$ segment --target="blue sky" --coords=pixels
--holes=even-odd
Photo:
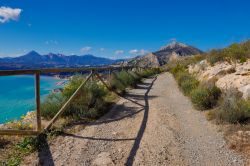
[[[56,53],[62,53],[67,55],[74,54],[80,55],[87,54],[92,54],[99,56],[113,58],[121,58],[134,56],[149,51],[154,51],[174,39],[197,47],[205,51],[214,48],[219,48],[224,47],[234,42],[238,42],[250,38],[250,10],[249,12],[250,1],[246,0],[168,0],[64,0],[0,0],[0,57],[7,56],[15,56],[23,54],[31,50],[35,50],[42,54],[51,52]],[[3,10],[10,9],[10,13],[3,15]]]

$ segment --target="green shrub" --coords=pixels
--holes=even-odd
[[[213,65],[218,62],[223,61],[225,60],[226,56],[225,51],[221,50],[214,50],[216,49],[212,50],[206,55],[207,59],[208,62],[212,65]]]
[[[80,90],[80,92],[78,95],[72,102],[65,112],[61,115],[65,117],[70,116],[76,118],[83,118],[81,117],[94,118],[99,117],[105,111],[108,104],[107,100],[108,91],[103,85],[98,83],[97,81],[89,82]],[[62,93],[56,94],[50,94],[44,101],[41,106],[41,113],[44,118],[50,119],[56,115],[56,114],[63,105],[73,94],[79,87],[85,78],[80,75],[75,75],[64,88]],[[116,90],[119,93],[124,93],[127,87],[135,87],[137,83],[141,81],[141,75],[135,72],[131,71],[122,71],[112,74],[110,84],[112,89]],[[155,69],[149,70],[143,70],[142,73],[143,77],[147,77],[154,74],[159,71]]]
[[[181,73],[185,72],[186,69],[185,66],[178,64],[175,65],[170,68],[170,71],[176,78],[178,74]]]
[[[66,99],[61,93],[57,94],[51,93],[52,94],[48,95],[42,103],[41,106],[41,114],[44,118],[49,119],[55,116],[56,114],[63,105]]]
[[[83,87],[80,93],[75,100],[71,103],[69,108],[65,113],[64,115],[67,116],[73,115],[75,117],[79,118],[86,117],[91,118],[95,118],[102,114],[102,111],[106,108],[106,104],[105,97],[108,93],[108,92],[103,85],[100,85],[95,82],[91,82],[93,83],[89,83],[84,87]],[[93,116],[93,112],[97,112],[94,115],[96,116]]]
[[[141,81],[141,77],[138,73],[131,71],[129,71],[129,74],[132,76],[136,83],[142,82]]]
[[[25,154],[32,152],[38,149],[38,141],[36,137],[26,137],[22,140],[24,141],[22,141],[16,145],[16,148],[21,152]]]
[[[191,96],[191,100],[195,107],[202,110],[209,109],[210,109],[217,105],[217,102],[221,94],[221,90],[214,85],[212,86],[207,87],[203,86],[199,86],[197,89],[193,89],[193,90],[190,95]]]
[[[121,94],[124,94],[126,89],[126,87],[119,78],[118,79],[117,73],[113,73],[111,77],[110,84],[111,88]]]
[[[216,110],[212,112],[212,116],[214,120],[215,118],[217,122],[222,123],[220,122],[236,123],[240,123],[244,122],[250,118],[250,102],[243,99],[238,95],[234,93],[231,93],[230,90],[224,96],[221,102],[220,106],[221,107]]]
[[[137,73],[142,77],[145,78],[147,78],[153,75],[158,74],[161,72],[159,68],[153,68],[151,69],[145,69]]]
[[[63,92],[63,96],[67,97],[65,98],[70,98],[72,95],[78,88],[84,80],[85,78],[83,76],[79,75],[77,75],[73,76],[73,77],[68,84],[64,87]]]
[[[212,51],[208,52],[206,58],[207,56],[208,63],[209,61],[211,65],[215,64],[217,62],[221,61],[225,61],[225,60],[229,62],[229,63],[233,63],[236,65],[237,62],[243,63],[244,62],[249,58],[250,54],[250,40],[248,40],[248,41],[240,43],[236,43],[232,44],[228,47],[224,48],[225,49],[211,50]]]
[[[194,77],[190,74],[185,71],[183,73],[182,69],[181,71],[177,72],[175,75],[177,82],[181,89],[185,95],[189,95],[192,90],[198,87],[199,83],[199,81],[194,78],[196,77]]]
[[[160,71],[160,69],[147,69],[140,71],[136,72],[132,71],[122,71],[117,73],[113,73],[111,77],[111,81],[110,82],[111,88],[121,94],[124,94],[127,87],[135,87],[137,83],[139,83],[140,82],[142,78],[146,78],[159,73]]]
[[[136,81],[135,79],[129,72],[125,71],[120,71],[122,72],[117,73],[117,79],[118,79],[123,83],[125,87],[134,87],[136,85]]]
[[[95,106],[97,102],[99,105],[98,110],[95,111],[98,112],[102,110],[99,108],[105,108],[105,103],[104,99],[108,92],[103,85],[101,85],[96,82],[91,82],[93,83],[88,83],[83,87],[78,95],[72,102],[68,108],[63,114],[62,116],[69,116],[81,118],[82,117],[89,117],[94,118],[90,112],[88,111],[98,108]],[[50,94],[41,105],[41,115],[47,119],[50,119],[56,115],[56,114],[63,105],[73,94],[84,80],[84,78],[80,76],[75,76],[70,81],[65,87],[62,93],[56,94]],[[97,112],[96,115],[98,114]]]
[[[198,82],[197,80],[193,78],[188,78],[190,79],[187,79],[180,83],[180,86],[182,90],[185,95],[189,95],[193,89],[197,88],[199,84],[199,80]]]

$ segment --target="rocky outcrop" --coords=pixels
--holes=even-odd
[[[159,61],[156,55],[152,53],[150,53],[144,56],[139,58],[136,62],[136,66],[145,67],[159,67],[160,65]]]
[[[138,65],[142,67],[158,67],[163,65],[167,63],[169,60],[174,59],[181,57],[194,55],[202,53],[202,51],[198,49],[191,46],[189,46],[185,44],[176,42],[173,42],[163,47],[158,51],[142,56],[134,58],[129,61],[128,60],[128,65]]]
[[[163,47],[158,51],[154,52],[154,53],[158,58],[161,65],[163,65],[167,63],[171,58],[175,58],[188,56],[200,54],[202,53],[202,51],[192,46],[187,45],[182,43],[176,42],[175,41]]]
[[[206,62],[202,62],[207,65],[202,65],[199,63],[195,65],[189,66],[189,72],[196,75],[199,80],[202,81],[207,81],[212,80],[216,81],[216,86],[220,88],[220,89],[224,91],[232,88],[237,90],[242,93],[242,97],[245,99],[250,99],[250,60],[242,64],[237,64],[236,67],[233,65],[226,62],[224,62],[218,63],[213,66],[208,65]]]
[[[230,64],[226,62],[217,64],[213,66],[211,66],[206,62],[208,61],[204,60],[194,65],[190,65],[188,69],[189,71],[189,73],[196,74],[198,80],[202,81],[217,80],[226,75],[227,74],[234,72],[234,67]]]

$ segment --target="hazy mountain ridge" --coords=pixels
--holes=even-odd
[[[19,69],[40,68],[61,67],[71,67],[92,66],[97,66],[110,65],[118,62],[123,60],[115,60],[101,57],[97,57],[92,55],[82,55],[84,56],[72,55],[68,56],[61,54],[57,54],[51,53],[44,55],[39,54],[35,51],[32,51],[24,55],[17,57],[12,57],[14,58],[8,57],[4,58],[0,58],[0,69],[4,70],[9,69]]]

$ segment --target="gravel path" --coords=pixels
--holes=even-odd
[[[205,119],[204,114],[198,111],[194,110],[188,98],[184,97],[179,90],[173,77],[168,73],[164,73],[155,78],[145,80],[145,82],[139,85],[137,89],[132,89],[126,97],[131,100],[136,101],[137,103],[129,101],[125,99],[121,99],[111,111],[99,120],[87,126],[85,129],[78,133],[59,137],[56,141],[45,150],[39,153],[38,161],[27,159],[24,165],[36,165],[39,161],[41,165],[112,165],[172,165],[220,165],[244,165],[241,158],[228,149],[221,133],[217,132],[216,126],[210,123]]]

